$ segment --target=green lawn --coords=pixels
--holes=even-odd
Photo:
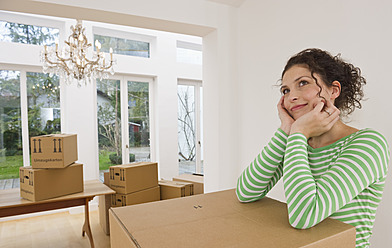
[[[100,150],[99,153],[99,170],[108,170],[110,166],[112,166],[113,165],[110,160],[109,157],[110,152],[109,152],[105,150]]]
[[[13,155],[15,156],[10,156],[0,157],[0,179],[19,178],[19,167],[23,166],[23,156],[21,155]]]

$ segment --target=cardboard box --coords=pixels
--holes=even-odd
[[[155,187],[128,194],[113,194],[111,203],[112,207],[116,207],[133,205],[138,204],[156,201],[160,201],[160,192],[159,185]]]
[[[34,169],[41,168],[64,168],[78,160],[77,143],[77,134],[52,134],[50,135],[45,135],[41,136],[31,137],[31,165]]]
[[[20,172],[20,196],[31,201],[36,201],[43,200],[79,192],[83,192],[83,164],[75,163],[65,168],[59,169],[34,169],[30,166],[26,167],[20,167],[19,174]]]
[[[127,194],[154,187],[158,186],[158,170],[157,163],[149,162],[140,162],[136,163],[112,166],[110,168],[110,187],[118,193]]]
[[[99,206],[98,204],[99,212],[99,218],[100,224],[105,234],[108,235],[110,234],[109,221],[109,209],[111,206],[112,195],[101,195],[103,196],[99,196]],[[105,172],[104,175],[104,184],[108,186],[109,186],[109,172]]]
[[[160,190],[160,194],[161,200],[190,196],[194,194],[193,185],[192,183],[182,182],[178,181],[160,180],[159,182]]]
[[[193,174],[195,175],[187,174],[183,174],[179,176],[173,178],[173,181],[177,181],[193,183],[194,185],[194,193],[195,195],[204,193],[204,179],[203,175]]]
[[[280,248],[321,248],[328,247],[355,248],[356,232],[355,227],[333,219],[328,218],[312,228],[304,230],[295,229],[289,225],[286,204],[269,198],[264,198],[258,201],[250,203],[240,203],[237,198],[234,189],[218,192],[137,205],[110,209],[109,212],[111,235],[110,239],[112,248],[133,247],[153,248],[158,247],[162,248],[169,247],[194,248],[207,247],[222,248],[231,247],[242,248],[257,247]]]

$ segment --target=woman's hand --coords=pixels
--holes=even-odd
[[[299,118],[293,123],[291,127],[290,134],[294,133],[299,132],[303,134],[308,138],[319,136],[326,132],[330,130],[333,126],[339,119],[340,111],[334,106],[332,102],[328,101],[325,104],[322,100],[315,105],[313,110],[305,114]]]
[[[278,114],[281,121],[281,126],[280,128],[287,134],[289,134],[291,129],[292,124],[295,122],[295,121],[287,111],[284,106],[284,96],[282,96],[279,101],[277,105],[278,110]]]

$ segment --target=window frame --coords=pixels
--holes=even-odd
[[[128,81],[144,82],[149,84],[149,108],[150,130],[150,157],[151,161],[156,161],[156,140],[155,111],[154,113],[155,105],[155,85],[153,77],[143,76],[139,76],[128,74],[117,74],[113,75],[110,75],[108,79],[113,80],[120,80],[120,93],[121,115],[121,135],[122,143],[121,141],[122,158],[123,164],[129,163],[129,155],[130,151],[129,140],[129,129],[124,127],[128,127]]]
[[[4,70],[19,71],[20,73],[20,90],[21,112],[22,138],[23,162],[23,166],[30,166],[30,154],[29,145],[30,145],[28,117],[28,107],[27,84],[27,72],[43,73],[41,67],[24,65],[14,65],[4,64],[0,63],[0,70]],[[63,104],[61,98],[62,98],[63,90],[61,90],[62,86],[62,81],[60,78],[60,114],[61,130],[63,126]]]
[[[157,37],[139,33],[129,32],[112,29],[110,29],[102,27],[93,26],[92,29],[92,33],[94,38],[94,35],[99,35],[122,39],[138,41],[145,42],[149,43],[149,57],[144,57],[128,55],[120,54],[116,54],[116,56],[123,56],[139,58],[144,59],[150,59],[154,57],[155,55],[155,46],[156,38]]]
[[[66,34],[65,29],[66,21],[62,20],[61,18],[51,17],[46,18],[43,16],[38,17],[32,14],[28,14],[22,13],[15,14],[10,12],[4,11],[0,11],[0,19],[3,21],[22,24],[53,28],[59,29],[59,40],[65,40]],[[25,44],[26,45],[39,46],[41,45],[30,44]],[[25,43],[17,43],[18,44],[23,44]],[[10,42],[12,43],[16,43],[16,42]]]

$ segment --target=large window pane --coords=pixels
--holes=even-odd
[[[26,80],[28,103],[28,116],[29,138],[40,135],[56,133],[60,133],[61,129],[60,118],[61,120],[60,109],[60,89],[58,76],[55,75],[51,76],[48,74],[33,72],[27,72],[26,74],[27,82]]]
[[[128,123],[129,133],[130,155],[130,161],[150,161],[150,130],[149,107],[149,84],[145,82],[136,82],[128,81]]]
[[[37,26],[17,23],[8,22],[4,21],[0,21],[0,41],[12,42],[19,43],[41,45],[54,45],[55,41],[58,40],[59,34],[59,29],[46,27]]]
[[[97,40],[102,44],[101,51],[106,52],[108,53],[110,48],[114,49],[112,53],[133,56],[150,58],[150,44],[147,42],[132,40],[124,39],[113,37],[99,35],[95,34],[94,36],[94,40]]]
[[[19,167],[23,166],[22,143],[21,115],[20,94],[20,72],[14,71],[0,70],[0,179],[19,178]],[[0,181],[0,189],[4,188],[6,181]]]
[[[26,75],[28,114],[28,124],[29,138],[36,136],[57,133],[61,133],[61,129],[60,94],[59,79],[57,75],[50,76],[48,74],[32,72],[27,72]]]
[[[97,80],[97,107],[98,129],[99,157],[99,168],[104,171],[108,170],[111,165],[115,165],[122,164],[121,137],[121,124],[120,117],[121,119],[120,92],[120,80]]]
[[[196,173],[196,144],[195,140],[196,136],[195,113],[195,101],[194,90],[195,86],[189,85],[178,85],[178,143],[179,165],[179,174],[190,173]]]

